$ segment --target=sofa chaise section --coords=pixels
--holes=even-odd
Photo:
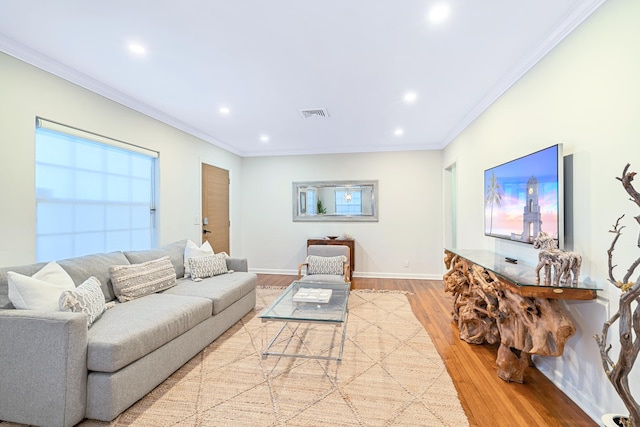
[[[87,383],[87,405],[85,417],[105,421],[111,421],[121,413],[160,384],[168,377],[236,323],[246,314],[255,308],[255,290],[219,314],[211,317],[170,342],[132,363],[113,373],[99,372],[89,372]]]
[[[87,361],[88,371],[114,372],[124,367],[157,349],[191,329],[211,316],[208,301],[202,298],[185,296],[174,298],[165,295],[153,294],[125,303],[117,304],[103,314],[103,318],[88,330]]]

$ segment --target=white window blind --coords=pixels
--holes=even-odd
[[[152,247],[154,240],[155,190],[155,166],[157,153],[104,137],[38,118],[36,125],[36,261],[47,261],[103,252],[144,249]]]

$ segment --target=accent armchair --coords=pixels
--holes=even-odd
[[[307,249],[307,257],[304,263],[300,264],[298,270],[298,280],[307,281],[311,281],[350,282],[350,251],[348,246],[340,245],[310,245]]]

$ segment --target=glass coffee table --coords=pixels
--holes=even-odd
[[[264,322],[283,322],[282,326],[266,346],[262,354],[263,359],[270,355],[277,356],[332,360],[336,360],[339,364],[342,359],[346,334],[346,329],[348,317],[348,303],[350,283],[295,281],[258,317]],[[343,329],[338,356],[309,355],[285,352],[291,340],[296,335],[296,331],[301,324],[313,324],[333,325],[337,331],[339,327]],[[285,344],[284,351],[276,352],[271,349],[289,323],[297,323],[291,337]],[[332,352],[330,347],[327,354]]]

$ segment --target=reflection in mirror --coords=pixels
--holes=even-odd
[[[293,221],[378,221],[378,181],[322,181],[318,182],[293,182]]]

